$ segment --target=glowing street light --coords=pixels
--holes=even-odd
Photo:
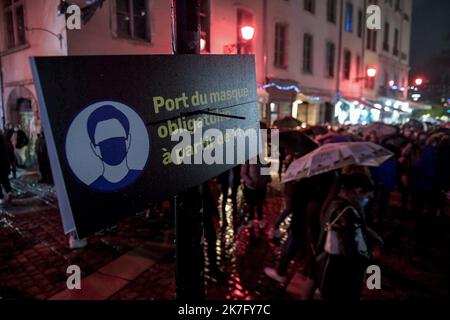
[[[419,78],[415,79],[415,82],[416,86],[419,86],[423,84],[423,79],[422,78]]]
[[[377,73],[377,69],[374,67],[368,67],[367,70],[367,75],[369,78],[373,78],[375,77]]]
[[[254,36],[255,31],[254,27],[246,25],[246,26],[241,27],[241,35],[243,40],[248,41],[252,40]]]

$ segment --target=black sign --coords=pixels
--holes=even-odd
[[[198,185],[244,161],[256,155],[257,151],[249,147],[243,158],[235,157],[234,164],[229,161],[236,151],[222,153],[228,164],[210,163],[211,155],[217,156],[217,152],[212,152],[206,162],[202,156],[211,147],[223,146],[224,151],[231,142],[236,143],[235,129],[259,129],[259,120],[254,60],[254,56],[199,56],[193,55],[177,56],[165,55],[161,56],[119,56],[41,57],[32,58],[33,75],[38,93],[40,109],[65,232],[75,231],[83,237],[117,222],[123,217],[146,209],[152,201],[164,199]],[[172,141],[172,135],[182,130],[189,133],[190,142],[182,144],[187,140]],[[223,137],[201,135],[212,128],[218,129]]]

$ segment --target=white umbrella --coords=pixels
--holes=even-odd
[[[309,177],[342,168],[348,165],[373,166],[379,166],[393,155],[390,151],[376,144],[369,142],[345,142],[341,143],[326,144],[291,163],[284,175],[283,183]]]
[[[370,124],[366,126],[361,127],[360,129],[364,136],[365,136],[369,135],[373,130],[379,137],[387,136],[396,134],[400,131],[397,127],[383,123],[379,122],[375,122]]]

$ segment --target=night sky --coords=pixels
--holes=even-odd
[[[412,73],[419,71],[423,65],[446,48],[450,48],[450,0],[413,0],[413,11],[411,45],[411,61]]]

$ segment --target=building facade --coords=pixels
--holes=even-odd
[[[380,120],[397,106],[399,112],[406,107],[398,103],[406,101],[408,84],[411,11],[411,0],[242,0],[236,1],[214,0],[201,0],[201,40],[203,54],[255,54],[255,59],[261,118],[269,124],[280,117],[292,116],[309,125],[338,120],[343,123]],[[94,13],[91,19],[78,30],[67,30],[65,16],[58,13],[61,0],[0,0],[0,43],[2,123],[20,124],[32,138],[40,129],[40,120],[29,60],[29,56],[68,55],[150,54],[172,54],[171,0],[107,0]],[[382,30],[370,30],[366,29],[366,7],[373,3],[381,6]],[[251,26],[254,32],[250,40],[244,39],[241,31],[244,26]],[[368,80],[366,73],[367,67],[376,67],[377,77]],[[81,7],[86,6],[86,0],[72,0]],[[370,116],[371,112],[379,116]]]

